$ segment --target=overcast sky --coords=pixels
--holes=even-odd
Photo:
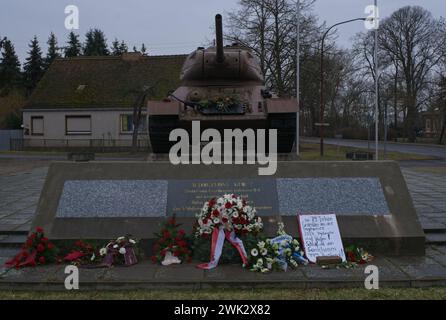
[[[143,41],[148,48],[150,54],[170,54],[189,53],[197,47],[204,44],[213,39],[211,28],[215,14],[230,11],[237,7],[238,0],[166,0],[160,1],[148,0],[5,0],[0,0],[0,37],[6,36],[12,40],[21,59],[27,54],[29,40],[36,34],[45,51],[48,34],[52,31],[56,34],[60,43],[64,43],[68,32],[65,28],[64,24],[66,16],[64,10],[67,5],[77,5],[80,12],[80,28],[76,32],[83,36],[90,27],[97,27],[103,30],[110,42],[115,38],[126,41],[131,49],[135,45],[140,46]],[[326,21],[330,25],[343,20],[365,16],[364,10],[367,5],[372,4],[374,0],[317,0],[313,10],[319,17],[320,21]],[[420,5],[431,11],[436,16],[446,16],[446,0],[378,0],[382,18],[387,16],[400,7],[407,5]],[[339,36],[338,40],[340,45],[349,47],[352,37],[357,31],[365,30],[361,21],[353,24],[343,26],[338,29]]]

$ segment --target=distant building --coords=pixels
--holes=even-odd
[[[164,98],[170,90],[175,89],[179,84],[180,72],[186,56],[181,55],[173,56],[144,56],[138,53],[128,53],[118,57],[80,57],[55,60],[39,83],[23,110],[24,142],[25,147],[35,148],[116,147],[131,147],[133,124],[133,105],[136,99],[145,87],[153,87],[153,95],[148,98],[154,100]],[[148,144],[147,108],[143,107],[143,114],[139,138],[139,145],[144,146]]]
[[[442,115],[440,111],[432,111],[430,112],[424,112],[422,113],[422,117],[424,125],[423,136],[426,138],[439,138],[442,128],[442,123],[443,119]]]

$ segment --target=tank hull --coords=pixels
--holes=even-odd
[[[192,136],[192,125],[193,121],[200,121],[200,134],[207,129],[214,129],[218,130],[223,138],[225,129],[239,129],[243,131],[247,129],[253,129],[254,131],[258,129],[277,129],[277,153],[287,153],[291,152],[295,142],[296,132],[296,113],[278,113],[276,114],[270,114],[266,117],[262,118],[261,117],[248,119],[241,117],[231,117],[228,119],[221,119],[226,116],[222,116],[216,119],[184,119],[177,115],[153,115],[149,116],[149,131],[152,149],[153,153],[160,154],[169,153],[170,149],[176,142],[169,141],[169,136],[172,130],[179,128],[186,130],[191,138]]]

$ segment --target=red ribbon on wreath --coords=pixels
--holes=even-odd
[[[243,241],[239,239],[236,235],[234,231],[227,231],[221,226],[218,228],[213,228],[212,236],[210,262],[198,265],[198,268],[207,270],[216,268],[220,259],[225,239],[237,250],[241,258],[244,265],[248,265],[248,260],[245,248],[244,249]]]

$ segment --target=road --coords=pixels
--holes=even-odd
[[[413,144],[388,142],[387,145],[387,151],[391,151],[396,152],[417,154],[421,155],[430,156],[446,159],[446,147],[442,146]],[[372,141],[369,142],[365,140],[357,140],[335,139],[329,138],[324,140],[326,144],[342,146],[357,148],[363,148],[367,149],[369,145],[372,152],[374,150],[374,142]],[[319,138],[308,138],[306,137],[301,139],[302,142],[319,143]],[[383,150],[384,147],[382,142],[380,142],[380,150]]]

